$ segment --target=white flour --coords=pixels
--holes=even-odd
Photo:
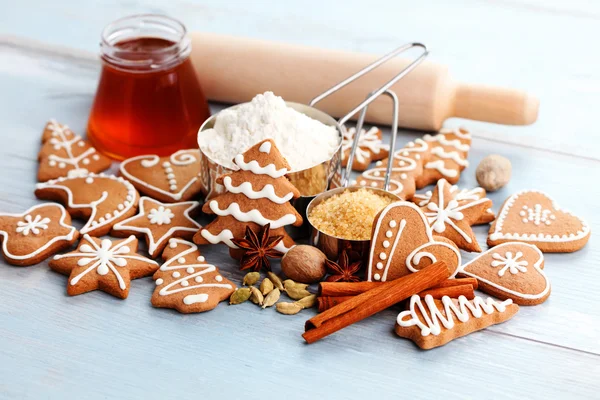
[[[216,119],[214,128],[200,132],[198,136],[199,145],[203,152],[214,161],[231,169],[237,169],[232,161],[235,156],[244,152],[257,143],[268,138],[273,139],[281,153],[287,160],[293,171],[297,171],[309,168],[329,159],[339,146],[339,135],[334,127],[328,126],[303,114],[287,106],[282,98],[269,91],[254,97],[251,102],[232,110],[225,110],[219,113]]]

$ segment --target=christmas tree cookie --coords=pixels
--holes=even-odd
[[[231,239],[244,237],[247,225],[257,233],[265,224],[270,224],[270,235],[284,237],[275,249],[284,253],[294,245],[294,241],[285,231],[284,227],[288,225],[301,226],[303,219],[290,203],[291,200],[299,197],[300,193],[288,180],[285,176],[291,168],[276,147],[274,141],[269,139],[256,144],[244,153],[235,157],[234,162],[240,170],[219,177],[216,182],[224,186],[226,191],[204,204],[203,209],[205,213],[218,215],[216,219],[207,225],[194,236],[194,242],[198,244],[208,244],[225,243],[232,249],[238,249]]]

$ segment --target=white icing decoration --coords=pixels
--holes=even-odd
[[[126,267],[128,260],[136,260],[158,265],[155,261],[139,256],[133,254],[129,254],[131,250],[128,244],[135,240],[134,235],[120,242],[115,243],[108,239],[103,239],[99,246],[89,235],[85,234],[83,238],[87,243],[80,245],[79,251],[54,256],[55,260],[66,258],[80,258],[77,262],[78,266],[90,266],[69,281],[71,285],[75,285],[86,275],[94,270],[100,275],[106,275],[111,271],[115,276],[119,284],[120,290],[126,290],[126,285],[117,267]]]
[[[206,229],[202,229],[200,232],[201,236],[207,240],[210,244],[224,243],[231,248],[237,249],[238,247],[230,240],[234,237],[232,232],[228,229],[221,231],[218,235],[214,235]]]
[[[520,260],[524,253],[518,252],[513,255],[512,252],[506,252],[504,257],[497,253],[493,253],[492,256],[494,259],[491,263],[491,267],[501,267],[498,272],[498,276],[503,277],[507,269],[512,275],[516,274],[520,272],[526,272],[528,263],[526,260]]]
[[[74,203],[74,196],[72,190],[67,186],[62,183],[72,182],[78,179],[86,180],[88,178],[69,178],[62,177],[55,180],[51,180],[47,182],[36,184],[36,189],[56,189],[63,190],[67,195],[67,207],[71,209],[80,209],[91,208],[91,213],[85,225],[80,229],[80,233],[85,234],[106,225],[110,225],[114,221],[126,213],[134,206],[133,202],[124,201],[124,208],[117,213],[111,214],[109,218],[101,217],[96,220],[97,206],[108,199],[108,192],[103,191],[98,199],[94,200],[89,203]],[[116,177],[112,175],[98,174],[91,173],[87,176],[93,178],[97,184],[93,187],[102,187],[101,180],[110,180],[118,182],[127,189],[128,196],[135,197],[136,190],[131,183],[120,177]]]
[[[246,212],[242,212],[239,205],[233,201],[224,211],[220,209],[216,200],[211,200],[209,203],[209,207],[213,213],[219,216],[226,216],[230,215],[240,222],[253,222],[263,226],[270,223],[271,229],[276,229],[296,222],[297,218],[294,214],[286,214],[276,220],[270,220],[264,217],[259,210],[255,209]]]
[[[543,254],[537,246],[531,244],[519,242],[507,242],[496,246],[467,263],[462,266],[460,271],[461,275],[465,275],[477,279],[477,280],[513,296],[529,300],[534,300],[545,297],[550,289],[550,283],[542,269],[540,267],[544,259]],[[509,289],[497,283],[481,277],[467,270],[469,266],[479,260],[479,258],[486,256],[490,252],[496,253],[503,250],[504,247],[514,246],[514,245],[528,247],[537,253],[537,261],[532,265],[533,269],[543,277],[545,281],[545,288],[541,293],[535,294],[526,294]],[[497,274],[501,277],[505,274]],[[492,264],[491,268],[495,268]],[[519,271],[524,273],[526,271]]]
[[[450,159],[459,165],[464,167],[468,167],[469,162],[463,158],[461,154],[455,151],[450,152],[446,152],[443,147],[435,147],[431,150],[431,154],[432,154],[444,159]]]
[[[196,222],[189,214],[200,205],[197,201],[192,201],[169,204],[162,203],[148,197],[144,196],[140,198],[138,214],[133,216],[118,223],[112,229],[116,231],[132,231],[141,233],[147,236],[148,244],[148,252],[153,255],[164,241],[171,237],[175,232],[180,231],[195,232],[201,229],[201,225]],[[179,226],[173,226],[161,236],[156,238],[153,230],[147,227],[136,226],[131,224],[135,220],[146,215],[147,202],[155,206],[158,205],[158,209],[162,208],[165,210],[162,214],[166,214],[166,210],[170,212],[170,218],[174,218],[174,214],[169,208],[183,205],[187,206],[183,214],[186,219],[193,227]],[[170,239],[168,245],[172,248],[176,247],[178,243]],[[157,208],[153,208],[148,215],[148,219],[156,209]],[[160,218],[157,214],[154,218]],[[165,224],[171,224],[170,220]],[[164,223],[165,219],[160,219]],[[153,223],[151,218],[149,222]]]
[[[259,148],[259,150],[260,152],[269,154],[271,150],[271,142],[267,141],[265,141]]]
[[[494,231],[489,236],[489,240],[496,240],[505,239],[521,241],[544,242],[567,242],[579,240],[587,236],[590,232],[589,226],[580,218],[568,211],[562,209],[548,196],[543,192],[532,190],[525,190],[511,195],[505,202],[499,212],[494,227]],[[559,211],[577,218],[582,225],[575,234],[567,235],[553,235],[537,233],[504,232],[502,229],[506,218],[515,201],[522,195],[532,194],[530,193],[536,193],[548,199],[552,204],[553,211]],[[550,219],[555,221],[556,217]]]
[[[373,127],[367,131],[362,129],[359,137],[357,149],[355,155],[355,159],[360,163],[365,163],[368,159],[370,162],[370,153],[378,154],[383,150],[389,150],[389,146],[382,143],[382,141],[378,136],[379,129],[377,127]],[[351,128],[343,131],[342,150],[344,157],[346,157],[347,151],[351,149],[353,145],[354,137],[356,133],[356,127]]]
[[[32,207],[22,214],[6,213],[0,213],[0,219],[3,217],[26,218],[27,215],[33,214],[37,211],[44,208],[60,208],[61,214],[58,224],[62,227],[69,229],[69,233],[65,235],[59,235],[49,238],[48,242],[44,244],[32,252],[27,254],[19,255],[11,253],[9,249],[9,240],[12,245],[12,241],[8,232],[0,229],[0,234],[2,245],[2,250],[7,258],[15,260],[26,260],[35,257],[49,248],[59,241],[72,241],[76,230],[73,226],[66,224],[65,220],[68,214],[63,206],[59,204],[50,203],[48,204],[41,204]],[[45,224],[50,224],[53,222],[49,220]],[[36,232],[31,231],[36,235]]]
[[[553,215],[551,210],[546,209],[542,209],[542,206],[540,204],[536,204],[532,207],[523,206],[524,210],[520,212],[520,216],[527,217],[523,219],[523,223],[533,222],[536,225],[540,225],[541,222],[549,226],[554,219],[555,221],[555,216]]]
[[[140,179],[134,176],[127,171],[127,165],[133,162],[140,160],[140,165],[147,168],[155,166],[159,163],[160,157],[156,155],[144,155],[133,157],[123,161],[120,165],[120,173],[129,180],[149,190],[157,192],[174,200],[180,200],[189,188],[198,180],[198,176],[192,177],[177,193],[178,185],[169,185],[169,191],[164,190]],[[164,162],[162,166],[165,177],[173,172],[171,165],[183,166],[192,164],[198,161],[198,150],[181,150],[174,153],[170,156],[170,162]]]
[[[23,221],[17,221],[16,233],[20,233],[24,236],[28,236],[30,232],[34,235],[40,234],[41,230],[45,230],[48,229],[48,224],[52,221],[47,217],[42,217],[41,215],[37,215],[33,218],[31,214],[26,214]]]
[[[163,225],[163,224],[167,225],[171,224],[171,221],[175,216],[171,209],[165,207],[162,205],[157,208],[152,208],[148,214],[148,218],[151,224]]]
[[[381,230],[382,232],[382,222],[389,211],[396,207],[408,207],[413,209],[421,217],[429,241],[425,243],[413,250],[406,259],[406,266],[412,273],[418,270],[413,267],[412,263],[419,264],[422,257],[426,257],[433,258],[431,262],[436,262],[435,257],[429,253],[426,253],[420,250],[431,245],[441,246],[446,247],[452,251],[457,257],[457,266],[461,265],[461,256],[457,249],[445,242],[440,242],[434,241],[431,229],[425,217],[418,207],[414,204],[409,202],[402,201],[392,203],[382,210],[376,223],[373,233],[374,240],[378,238]],[[388,253],[393,256],[388,257],[381,280],[386,281],[389,268],[404,229],[406,225],[407,221],[404,219],[399,222],[399,227],[390,250]],[[373,271],[375,245],[371,245],[367,273],[368,280],[370,282]],[[389,238],[393,236],[393,232],[388,230],[385,236]],[[450,277],[454,277],[458,271],[458,269]]]
[[[435,141],[440,143],[441,145],[453,147],[460,151],[466,152],[469,151],[470,147],[468,144],[464,144],[458,139],[450,140],[452,139],[446,139],[445,135],[448,132],[440,133],[434,136],[428,134],[424,136],[424,141],[431,142]],[[471,137],[462,137],[465,139],[469,139]],[[451,132],[455,134],[457,132]],[[456,135],[459,136],[461,135]]]
[[[188,255],[198,250],[197,246],[187,241],[179,239],[170,239],[175,243],[184,245],[189,247],[187,249],[174,256],[161,266],[159,271],[167,272],[172,271],[172,277],[179,278],[171,282],[161,288],[158,293],[160,296],[164,296],[194,289],[214,287],[228,289],[232,289],[231,284],[215,283],[204,283],[203,275],[216,271],[216,267],[212,264],[198,263],[184,265],[176,264],[175,261],[181,258],[185,260]],[[183,299],[184,304],[188,305],[200,302],[205,302],[209,299],[209,294],[195,294],[185,296]],[[188,268],[192,268],[197,272],[181,276],[180,271],[187,271]],[[214,277],[217,282],[223,281],[222,276],[218,275]],[[192,279],[195,283],[191,284]]]
[[[426,295],[424,299],[426,307],[423,304],[420,295],[412,295],[410,302],[410,309],[399,314],[397,318],[397,324],[402,327],[410,327],[415,325],[421,329],[421,336],[427,336],[432,335],[436,336],[440,334],[442,326],[447,329],[452,329],[455,324],[455,318],[464,323],[468,321],[471,317],[480,318],[485,314],[489,315],[496,311],[499,312],[505,312],[507,307],[513,302],[509,299],[499,303],[491,298],[484,299],[478,296],[471,301],[462,295],[457,299],[458,305],[448,296],[443,296],[442,301],[443,311],[439,309],[431,295]],[[417,313],[416,309],[417,307],[422,315],[423,321]]]
[[[260,175],[261,174],[267,175],[275,179],[283,176],[288,173],[288,169],[284,168],[277,170],[277,167],[273,164],[269,164],[262,168],[258,162],[259,161],[253,160],[247,163],[244,160],[244,154],[238,154],[234,160],[235,163],[241,170],[250,171],[254,174]]]
[[[277,204],[283,204],[289,202],[293,197],[293,193],[291,192],[282,197],[276,195],[274,186],[271,184],[267,184],[259,191],[253,191],[251,182],[244,182],[238,186],[233,186],[231,176],[225,176],[223,179],[223,185],[227,191],[236,194],[243,193],[247,198],[254,199],[266,198]]]
[[[451,169],[445,168],[445,164],[443,160],[434,160],[436,161],[432,161],[425,164],[425,168],[430,169],[435,169],[440,172],[443,176],[451,178],[453,178],[458,176],[458,171],[454,169]]]

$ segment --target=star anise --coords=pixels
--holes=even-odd
[[[348,255],[346,250],[344,250],[341,255],[337,263],[326,259],[326,266],[330,275],[326,279],[327,282],[358,282],[362,280],[359,277],[355,275],[360,269],[361,265],[361,261],[357,261],[350,263]]]
[[[244,239],[231,239],[235,245],[244,250],[244,254],[241,260],[241,270],[245,270],[250,269],[258,272],[263,268],[270,272],[271,268],[270,263],[268,258],[281,258],[284,254],[274,249],[284,236],[274,236],[270,237],[270,224],[266,224],[259,232],[258,235],[247,225]]]

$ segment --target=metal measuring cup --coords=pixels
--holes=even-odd
[[[342,127],[356,112],[360,111],[352,147],[349,154],[347,166],[351,166],[358,147],[360,134],[369,105],[382,94],[391,98],[393,105],[393,118],[390,145],[390,155],[394,152],[398,128],[398,116],[399,102],[395,93],[389,89],[394,84],[406,75],[425,59],[428,54],[426,47],[418,43],[412,43],[400,47],[362,70],[336,85],[313,100],[309,105],[312,105],[333,93],[354,80],[379,66],[399,54],[413,47],[421,47],[424,51],[420,56],[384,85],[378,89],[369,94],[365,100],[337,122]],[[329,190],[315,197],[308,205],[306,212],[308,222],[312,228],[311,233],[311,243],[325,253],[329,259],[337,260],[343,250],[350,249],[358,259],[367,263],[371,240],[355,240],[347,238],[335,237],[319,230],[310,220],[310,214],[315,207],[331,197],[347,191],[355,191],[364,189],[383,197],[387,197],[395,201],[401,200],[398,196],[387,191],[389,184],[393,163],[389,162],[387,166],[383,189],[360,186],[348,187],[352,171],[351,167],[347,167],[341,183],[341,187]]]

